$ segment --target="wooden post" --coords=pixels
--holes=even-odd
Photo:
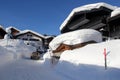
[[[107,57],[106,48],[104,48],[104,52],[103,55],[104,53],[104,57],[105,65],[104,63],[105,66],[105,70],[107,70]]]

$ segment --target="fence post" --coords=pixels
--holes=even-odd
[[[104,60],[105,70],[107,70],[107,55],[106,48],[104,48],[104,54],[103,52],[104,56]]]

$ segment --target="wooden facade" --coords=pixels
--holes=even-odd
[[[35,32],[30,31],[26,31],[28,32],[20,33],[14,37],[17,39],[25,40],[23,41],[28,45],[30,45],[36,48],[36,50],[42,53],[43,53],[45,49],[44,48],[44,37],[34,33]]]
[[[6,33],[6,32],[1,26],[0,29],[0,39],[4,39],[4,37]]]
[[[109,36],[114,39],[120,39],[120,14],[118,15],[117,15],[113,17],[109,17],[107,20],[109,32]]]
[[[49,49],[49,43],[53,40],[55,36],[54,35],[52,36],[44,35],[45,37],[44,44],[46,49]]]
[[[21,31],[15,28],[11,27],[11,34],[14,36],[18,33]]]
[[[111,13],[113,10],[109,9],[105,7],[101,6],[101,7],[97,9],[93,9],[88,11],[82,11],[74,13],[73,15],[63,27],[61,30],[61,33],[64,33],[80,29],[87,29],[91,28],[89,29],[94,29],[102,33],[103,37],[103,40],[105,40],[109,38],[115,38],[113,39],[118,38],[120,38],[120,22],[119,24],[120,19],[120,15],[114,16],[115,17],[110,17]]]
[[[59,47],[55,50],[52,51],[54,57],[55,56],[60,57],[61,53],[66,50],[73,50],[74,49],[83,47],[89,44],[96,43],[96,41],[91,40],[93,41],[88,41],[86,42],[73,45],[71,45],[63,44],[63,43],[59,45]]]
[[[61,31],[61,33],[65,33],[71,31],[73,31],[79,29],[90,28],[98,30],[106,26],[106,19],[110,14],[112,10],[109,9],[104,7],[102,7],[98,9],[93,9],[89,11],[82,11],[75,13],[74,14],[63,28]]]

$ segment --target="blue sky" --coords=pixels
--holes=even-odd
[[[21,30],[29,29],[37,32],[43,34],[53,35],[57,35],[61,33],[60,32],[59,28],[62,23],[66,18],[68,16],[72,9],[83,5],[94,3],[101,2],[105,2],[112,5],[116,6],[120,6],[120,0],[0,0],[0,25],[4,26],[4,28],[8,27],[9,26],[13,26]]]

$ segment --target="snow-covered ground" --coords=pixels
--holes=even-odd
[[[98,43],[94,44],[90,44],[82,48],[80,48],[72,50],[68,50],[63,52],[59,61],[56,65],[53,65],[49,62],[51,61],[49,52],[45,54],[43,60],[32,60],[29,58],[31,57],[25,54],[31,54],[32,51],[34,51],[34,48],[26,45],[21,41],[17,40],[9,41],[6,43],[7,41],[5,40],[1,40],[0,43],[0,80],[119,80],[120,78],[120,44],[120,40],[114,40]],[[104,48],[106,48],[106,52],[108,53],[107,58],[107,66],[108,66],[107,70],[105,70],[104,65],[104,58],[103,51],[104,53]]]
[[[24,43],[22,40],[17,40],[7,39],[4,39],[0,40],[0,62],[1,60],[0,64],[5,64],[11,61],[16,60],[22,58],[29,58],[31,56],[32,52],[36,51],[35,50],[35,48],[31,46],[28,46],[25,44]]]
[[[108,41],[94,44],[90,44],[82,48],[80,48],[72,50],[68,50],[63,52],[59,61],[57,65],[55,65],[55,70],[58,74],[64,76],[62,77],[66,77],[66,80],[119,80],[120,78],[120,62],[119,64],[120,58],[120,40],[110,40],[112,41]],[[107,59],[107,66],[108,66],[107,70],[105,70],[104,63],[104,50],[106,47]],[[46,61],[48,61],[48,59],[50,58],[46,57]],[[49,56],[49,54],[46,54],[46,56]]]

